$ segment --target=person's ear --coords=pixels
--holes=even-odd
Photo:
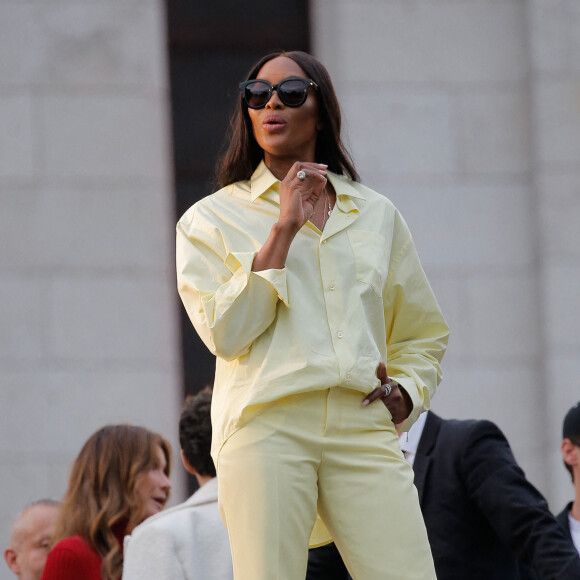
[[[20,573],[20,565],[19,565],[16,551],[12,548],[7,548],[4,553],[5,560],[8,566],[13,573],[17,575]]]
[[[198,473],[195,469],[188,461],[185,455],[183,450],[181,450],[181,460],[184,467],[189,473],[195,476],[199,474]]]
[[[580,464],[580,450],[570,439],[566,438],[562,441],[561,447],[562,457],[566,464],[572,466]]]

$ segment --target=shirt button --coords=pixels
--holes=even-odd
[[[348,382],[352,381],[352,378],[350,374],[347,374],[346,379]]]
[[[327,240],[323,240],[322,243],[325,244],[327,243]]]
[[[329,288],[331,291],[335,290],[335,283],[331,283],[329,286]]]
[[[343,333],[342,331],[338,331],[337,333],[337,337],[340,339],[343,338]]]

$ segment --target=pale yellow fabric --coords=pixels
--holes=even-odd
[[[358,580],[436,580],[435,572],[411,468],[403,458],[394,424],[384,405],[379,400],[367,407],[360,406],[360,392],[339,387],[291,396],[278,400],[231,436],[218,453],[219,506],[230,537],[235,580],[303,580],[306,574],[307,542],[318,510],[328,526],[352,577]]]
[[[227,438],[269,403],[296,393],[341,386],[361,392],[361,398],[380,384],[375,372],[380,361],[386,361],[388,374],[402,385],[413,400],[414,409],[404,426],[406,430],[429,404],[440,378],[440,362],[447,344],[448,328],[421,266],[407,226],[394,205],[383,196],[344,177],[329,173],[328,177],[337,192],[337,202],[322,233],[308,221],[292,241],[285,269],[251,272],[253,260],[279,216],[279,182],[262,162],[250,180],[233,184],[199,201],[184,214],[177,226],[177,271],[179,292],[192,323],[209,349],[217,356],[212,412],[213,435],[212,452],[214,460]]]

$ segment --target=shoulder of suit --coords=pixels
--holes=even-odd
[[[573,502],[569,502],[564,508],[556,517],[557,520],[563,523],[563,522],[568,523],[568,517],[570,513],[572,508]]]
[[[467,444],[476,439],[488,437],[492,437],[502,439],[506,439],[500,428],[492,421],[485,419],[442,419],[441,432],[457,440]]]

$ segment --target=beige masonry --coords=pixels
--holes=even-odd
[[[424,265],[452,329],[442,384],[433,405],[444,416],[493,418],[506,433],[527,475],[547,496],[556,511],[573,493],[558,452],[562,414],[580,395],[580,130],[580,2],[571,0],[311,0],[313,51],[328,65],[344,109],[348,138],[365,183],[391,197],[407,218]],[[63,495],[68,467],[82,442],[103,423],[129,421],[159,430],[176,445],[175,426],[181,395],[177,295],[175,290],[167,61],[162,0],[0,0],[0,409],[0,466],[3,493],[0,499],[0,539],[6,546],[10,520],[22,505],[39,497]],[[185,498],[181,482],[175,478],[175,500]],[[7,568],[0,566],[0,580],[13,578]]]
[[[391,197],[408,221],[424,265],[451,328],[450,345],[443,363],[444,379],[432,407],[446,417],[486,417],[496,421],[505,432],[529,478],[547,495],[552,509],[558,512],[574,493],[559,452],[563,415],[580,396],[580,102],[580,4],[575,0],[317,0],[312,3],[314,52],[327,64],[342,102],[350,143],[365,183]]]
[[[178,448],[176,423],[181,401],[181,381],[177,299],[174,276],[174,218],[171,171],[165,17],[161,0],[73,1],[0,0],[0,379],[0,468],[3,492],[0,501],[0,540],[7,547],[10,521],[27,502],[43,497],[61,498],[71,462],[88,436],[105,423],[132,422],[161,432]],[[178,464],[173,479],[175,501],[184,500],[185,490]],[[13,578],[7,567],[1,565],[0,580]]]

